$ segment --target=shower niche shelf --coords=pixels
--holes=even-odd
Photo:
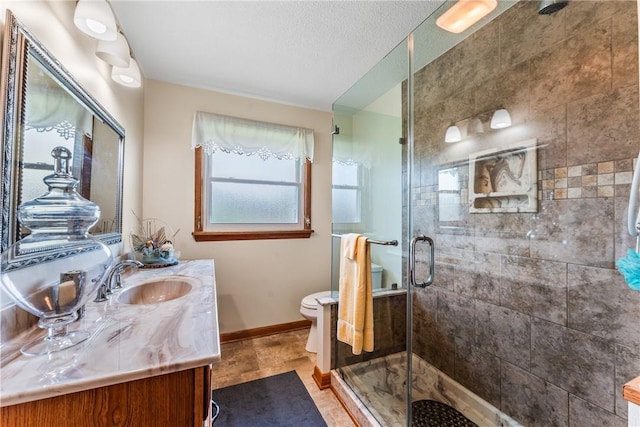
[[[470,154],[469,159],[469,212],[475,213],[537,212],[537,165],[536,138],[511,144],[507,147],[495,148]]]

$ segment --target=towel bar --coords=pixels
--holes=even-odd
[[[398,242],[397,240],[383,241],[382,241],[370,239],[367,240],[369,243],[381,245],[398,246]],[[333,237],[341,238],[343,236],[340,234],[332,234],[332,238]]]

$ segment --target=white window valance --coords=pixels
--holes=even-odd
[[[25,108],[25,129],[35,129],[39,132],[49,132],[54,130],[67,140],[75,138],[76,133],[92,136],[93,114],[61,88],[35,87],[29,93]]]
[[[332,155],[334,163],[349,165],[357,164],[368,168],[371,167],[373,152],[373,148],[371,144],[361,140],[353,138],[341,137],[334,137]]]
[[[308,129],[250,120],[197,111],[193,123],[191,148],[202,147],[205,153],[210,155],[219,150],[228,153],[244,154],[249,156],[256,155],[265,160],[271,157],[275,157],[279,159],[308,159],[313,162],[314,139],[312,130]]]

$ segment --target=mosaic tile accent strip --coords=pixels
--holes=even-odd
[[[616,193],[616,187],[622,185],[628,185],[632,182],[634,159],[625,159],[616,161],[611,161],[542,170],[537,173],[541,189],[538,193],[538,200],[552,200],[614,197]]]
[[[538,171],[538,200],[554,200],[614,197],[619,194],[628,194],[627,187],[621,192],[616,190],[622,185],[631,185],[635,163],[635,158],[548,169]],[[412,191],[412,199],[414,206],[434,206],[438,204],[438,185],[414,187]],[[465,181],[460,184],[460,200],[466,205],[468,198],[468,185]]]

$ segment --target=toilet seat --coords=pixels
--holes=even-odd
[[[317,303],[316,299],[318,298],[327,297],[331,295],[331,291],[322,291],[306,296],[302,299],[301,306],[307,309],[313,310],[317,309]]]

